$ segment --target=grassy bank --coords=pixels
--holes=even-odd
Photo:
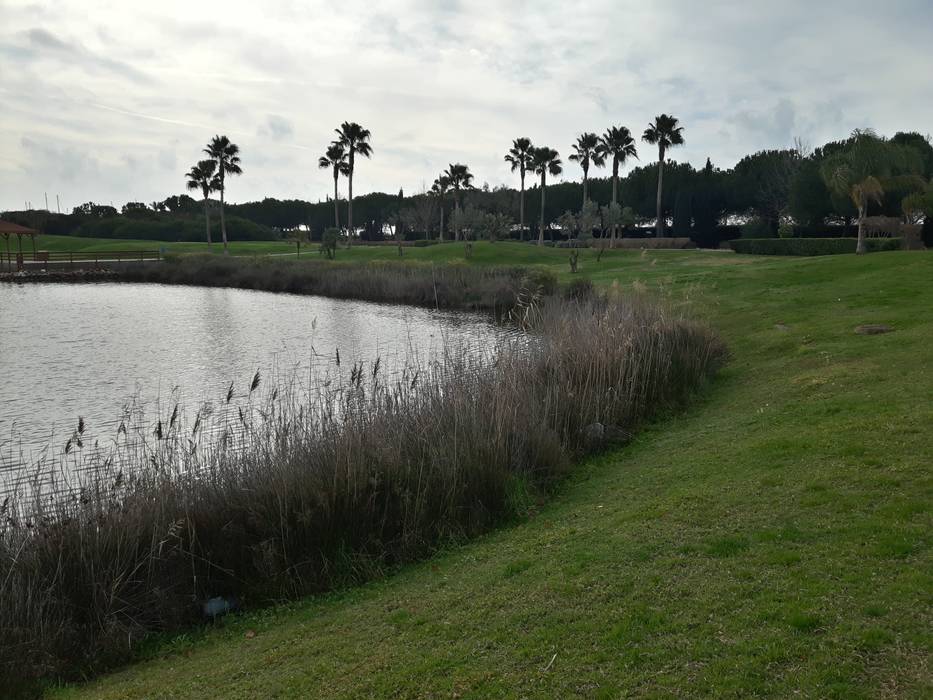
[[[487,355],[450,350],[434,364],[409,368],[402,377],[381,378],[379,364],[338,368],[335,380],[319,384],[310,396],[279,386],[253,398],[231,428],[230,442],[250,446],[244,450],[225,449],[227,431],[218,446],[199,445],[198,427],[166,420],[134,463],[96,469],[79,493],[54,497],[40,489],[30,498],[6,502],[0,533],[0,612],[5,634],[0,640],[0,657],[6,678],[44,674],[72,675],[118,661],[148,632],[181,630],[201,620],[200,603],[220,595],[254,607],[367,579],[425,554],[442,543],[464,541],[507,517],[525,513],[581,455],[632,434],[645,418],[681,405],[721,365],[724,349],[708,328],[671,316],[655,303],[621,298],[568,300],[546,297],[528,303],[522,315],[535,337]]]

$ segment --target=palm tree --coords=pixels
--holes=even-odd
[[[554,176],[561,174],[562,170],[562,166],[558,151],[545,146],[534,148],[532,154],[532,166],[535,172],[540,175],[541,198],[540,213],[540,224],[538,245],[543,247],[544,241],[545,215],[545,200],[546,178],[548,173]]]
[[[242,173],[239,155],[239,148],[226,137],[217,135],[211,141],[203,151],[217,162],[218,190],[220,194],[220,212],[221,230],[224,249],[224,254],[228,254],[228,243],[225,225],[224,203],[225,175],[238,175]]]
[[[520,238],[524,241],[525,219],[524,213],[525,195],[525,180],[526,172],[531,168],[532,152],[534,148],[529,138],[521,137],[513,140],[512,147],[503,159],[510,164],[512,172],[519,171],[521,184],[520,195]]]
[[[628,127],[621,126],[619,127],[611,127],[600,137],[598,148],[601,158],[612,158],[612,205],[617,205],[619,170],[629,157],[638,158],[635,141]],[[611,245],[614,246],[618,225],[613,225],[611,236]]]
[[[442,174],[434,181],[431,191],[439,198],[440,220],[440,230],[439,237],[442,242],[444,239],[444,207],[446,195],[450,186],[450,180],[446,175]]]
[[[216,173],[217,162],[213,160],[201,160],[186,173],[187,183],[187,190],[201,190],[204,199],[206,228],[206,238],[209,249],[212,245],[209,212],[209,197],[211,192],[220,188],[220,180]]]
[[[346,176],[349,174],[349,163],[347,154],[343,143],[335,140],[327,149],[324,156],[320,157],[318,162],[319,168],[323,169],[332,168],[334,183],[334,202],[335,228],[339,230],[338,178],[342,174]]]
[[[658,182],[656,208],[657,212],[656,237],[662,237],[664,232],[664,222],[662,206],[663,171],[666,152],[668,148],[685,143],[682,134],[683,128],[678,125],[678,119],[672,116],[662,114],[655,117],[654,123],[649,124],[642,137],[643,141],[658,146],[659,151],[658,170]]]
[[[821,167],[822,179],[833,193],[850,197],[858,211],[858,237],[856,253],[861,254],[867,252],[865,225],[869,203],[873,201],[880,203],[884,194],[886,182],[896,176],[916,176],[922,169],[917,152],[909,147],[893,143],[877,136],[872,130],[855,130],[845,148],[826,159]]]
[[[588,172],[591,163],[598,167],[602,167],[606,161],[599,148],[599,138],[595,133],[585,132],[578,137],[576,142],[572,146],[573,152],[569,157],[570,161],[578,162],[581,166],[583,173],[583,206],[588,199]]]
[[[443,174],[448,180],[450,187],[454,190],[455,204],[455,209],[458,214],[455,233],[455,240],[459,240],[461,233],[461,216],[459,215],[462,210],[462,191],[468,189],[472,188],[472,181],[474,177],[467,165],[459,163],[449,164],[448,168]]]
[[[342,144],[347,154],[348,164],[347,170],[348,184],[348,239],[347,246],[349,248],[354,234],[353,225],[353,176],[355,168],[355,156],[358,154],[367,158],[372,156],[372,148],[369,142],[371,135],[370,131],[354,122],[343,122],[339,128],[335,130],[338,135],[338,142]]]

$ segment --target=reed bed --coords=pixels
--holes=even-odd
[[[298,260],[265,257],[241,258],[204,255],[167,256],[164,263],[131,267],[120,272],[120,279],[131,282],[217,286],[396,303],[444,309],[489,310],[502,313],[510,309],[519,290],[530,285],[540,288],[543,293],[552,294],[558,285],[552,272],[521,267],[483,267],[460,264],[433,264],[402,262],[341,263],[336,261]]]
[[[578,289],[573,298],[523,296],[513,317],[530,331],[528,337],[482,353],[452,350],[432,363],[418,363],[387,377],[377,364],[334,367],[331,376],[308,391],[293,384],[252,386],[231,438],[199,443],[190,423],[164,424],[163,434],[137,445],[132,469],[102,461],[71,491],[52,490],[45,481],[4,503],[0,542],[0,673],[7,681],[81,677],[129,658],[138,641],[149,634],[182,629],[203,620],[203,602],[218,596],[244,607],[256,607],[372,578],[445,545],[475,535],[518,513],[543,494],[580,456],[628,438],[646,418],[679,406],[697,391],[723,362],[726,350],[711,330],[641,298],[599,298]]]

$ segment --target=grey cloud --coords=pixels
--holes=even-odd
[[[22,59],[34,61],[52,57],[73,65],[78,64],[91,71],[104,71],[120,75],[138,83],[153,83],[152,77],[128,63],[94,53],[79,43],[70,43],[43,28],[35,27],[24,32],[24,36],[27,41],[25,45],[9,47]]]
[[[292,123],[287,119],[279,115],[270,114],[263,125],[258,130],[259,135],[270,137],[273,141],[280,141],[293,135],[294,131]]]

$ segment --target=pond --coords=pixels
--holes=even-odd
[[[190,415],[206,403],[223,404],[228,394],[246,395],[257,372],[263,386],[299,377],[312,382],[317,372],[340,365],[345,369],[360,361],[370,369],[377,358],[384,373],[392,373],[413,360],[426,362],[454,344],[488,348],[507,332],[484,316],[364,302],[233,289],[102,283],[98,284],[0,284],[0,477],[9,477],[60,451],[82,422],[81,443],[112,440],[130,413],[152,424],[165,419],[179,406]]]

